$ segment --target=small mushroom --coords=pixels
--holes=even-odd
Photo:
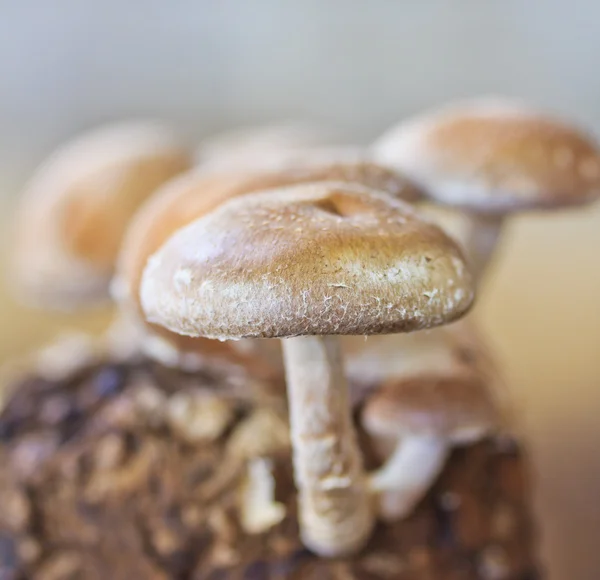
[[[394,438],[397,442],[396,449],[382,467],[370,475],[370,489],[379,496],[380,514],[384,519],[394,520],[407,516],[426,493],[443,467],[452,445],[466,444],[478,440],[493,430],[498,420],[498,412],[493,397],[480,377],[473,373],[464,372],[459,374],[425,374],[403,379],[389,381],[366,402],[362,415],[362,423],[366,431],[374,438]]]
[[[345,360],[345,368],[353,387],[353,399],[355,404],[359,404],[371,389],[393,379],[404,379],[424,373],[433,372],[437,374],[454,374],[465,370],[479,374],[495,392],[503,409],[503,416],[508,417],[512,412],[506,384],[487,338],[476,326],[470,316],[453,323],[442,327],[405,334],[370,336],[371,337],[352,336],[342,337],[342,350]]]
[[[224,489],[231,485],[248,463],[257,458],[263,458],[289,450],[290,444],[289,426],[284,419],[276,410],[267,406],[261,406],[239,424],[235,428],[227,440],[223,461],[213,476],[207,481],[203,483],[201,495],[205,500],[215,497]]]
[[[407,332],[452,321],[467,312],[473,297],[470,276],[458,247],[437,227],[419,219],[410,206],[383,193],[355,184],[329,182],[285,188],[233,199],[174,234],[149,260],[141,283],[141,301],[148,320],[179,334],[228,340],[246,338],[283,338],[295,478],[299,493],[299,522],[304,543],[323,557],[357,552],[370,538],[374,517],[352,420],[347,388],[337,335]]]
[[[190,172],[164,186],[139,212],[131,224],[124,241],[113,286],[113,294],[129,324],[138,329],[137,333],[141,340],[140,348],[149,356],[167,365],[194,371],[203,366],[208,358],[214,362],[220,358],[229,364],[233,362],[252,367],[254,373],[264,374],[264,369],[272,369],[274,374],[281,369],[281,351],[275,341],[263,341],[259,354],[256,347],[247,349],[248,343],[243,341],[237,345],[226,344],[195,337],[180,336],[145,321],[139,300],[139,288],[143,270],[150,256],[178,229],[207,214],[229,199],[254,192],[289,185],[322,181],[345,181],[385,190],[394,196],[409,200],[415,199],[421,194],[403,177],[370,161],[364,154],[357,151],[318,150],[282,155],[276,164],[271,164],[271,170],[216,173],[198,170]],[[258,363],[253,359],[262,357]]]
[[[268,455],[289,449],[290,444],[289,427],[283,417],[274,409],[267,407],[257,409],[237,426],[227,441],[226,455],[243,461],[256,457]]]
[[[234,417],[234,409],[232,403],[217,394],[197,390],[190,392],[180,392],[173,395],[168,399],[166,414],[167,422],[177,435],[188,443],[195,444],[206,441],[213,441],[220,437],[233,421]]]
[[[138,207],[159,185],[191,166],[191,156],[172,130],[157,122],[125,123],[96,130],[77,139],[55,152],[35,173],[20,200],[17,209],[15,249],[13,260],[13,276],[18,299],[43,307],[68,310],[106,300],[117,254],[127,224]]]
[[[249,534],[258,534],[263,533],[279,523],[285,518],[286,512],[285,505],[275,501],[275,481],[272,471],[273,467],[271,461],[263,457],[257,457],[249,461],[240,499],[240,516],[242,528]]]
[[[475,277],[480,280],[496,247],[504,219],[512,214],[529,210],[547,210],[581,205],[597,199],[600,194],[600,159],[598,146],[588,135],[569,124],[514,102],[484,99],[444,108],[402,123],[380,138],[374,145],[374,155],[380,161],[398,169],[423,188],[427,197],[440,204],[463,210],[469,214],[470,228],[467,244]]]
[[[67,379],[79,370],[95,363],[100,359],[101,351],[100,346],[95,338],[87,334],[76,332],[69,332],[60,335],[47,345],[42,348],[35,354],[34,365],[36,372],[46,379],[54,381],[63,381]]]

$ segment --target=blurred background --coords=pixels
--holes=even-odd
[[[302,0],[218,0],[174,1],[0,0],[0,207],[3,261],[10,248],[9,229],[11,206],[31,171],[58,143],[80,131],[106,121],[137,116],[158,116],[174,121],[198,141],[217,130],[270,121],[302,118],[335,127],[350,141],[367,142],[401,118],[452,99],[491,94],[522,97],[546,109],[566,115],[600,134],[600,5],[592,0],[506,0],[497,3],[478,0],[370,0]],[[536,504],[542,527],[543,556],[553,579],[597,580],[600,575],[600,421],[600,266],[600,206],[582,211],[520,218],[510,223],[504,245],[475,310],[499,351],[533,456]],[[0,294],[0,360],[7,360],[48,339],[63,324],[100,330],[107,320],[105,311],[67,319],[25,310],[12,303],[3,284]]]

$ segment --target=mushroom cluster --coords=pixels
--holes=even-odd
[[[171,130],[155,123],[125,125],[96,132],[57,152],[38,172],[20,202],[15,249],[15,285],[22,299],[50,308],[75,309],[112,297],[116,306],[115,321],[101,344],[114,357],[147,357],[188,373],[218,372],[243,382],[257,376],[274,385],[269,394],[288,408],[289,433],[283,434],[279,418],[277,439],[289,438],[297,500],[299,534],[306,548],[323,558],[357,555],[369,542],[378,523],[407,519],[438,478],[453,447],[472,444],[506,427],[509,404],[498,367],[471,318],[460,320],[471,308],[476,287],[494,255],[502,225],[510,213],[582,205],[600,195],[600,157],[596,143],[572,125],[516,103],[488,100],[459,104],[400,123],[369,147],[334,147],[317,132],[286,128],[227,137],[202,146],[195,162],[193,151]],[[240,521],[250,535],[282,521],[284,507],[275,501],[267,451],[271,429],[258,424],[240,440],[235,466],[246,465]],[[210,425],[231,423],[233,415],[217,394],[193,404],[172,403],[169,416],[191,434],[212,432]],[[426,202],[450,207],[468,217],[465,248],[415,207]],[[367,467],[359,441],[364,438],[380,464]]]
[[[381,137],[373,146],[377,159],[400,170],[421,186],[427,198],[439,204],[459,209],[468,215],[470,223],[467,244],[473,270],[477,278],[481,278],[494,253],[504,221],[511,214],[525,211],[557,209],[587,204],[600,196],[600,163],[597,144],[589,135],[568,123],[541,113],[522,103],[497,99],[482,99],[455,105],[403,122]]]
[[[336,556],[360,549],[368,540],[375,520],[352,421],[349,394],[341,357],[339,335],[366,335],[416,331],[454,320],[466,312],[472,301],[471,278],[459,249],[438,227],[420,220],[409,206],[384,193],[354,183],[322,182],[267,191],[234,199],[178,231],[149,259],[142,278],[140,297],[147,319],[179,334],[225,340],[281,338],[284,354],[295,476],[299,497],[301,533],[306,545],[321,555]]]

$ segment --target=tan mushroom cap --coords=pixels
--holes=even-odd
[[[339,138],[331,129],[305,122],[297,121],[288,121],[277,123],[244,127],[222,132],[207,138],[200,144],[197,153],[198,160],[202,165],[217,169],[230,169],[242,166],[247,167],[254,163],[260,162],[271,154],[286,151],[298,150],[324,146],[337,142]]]
[[[369,334],[409,331],[441,324],[456,319],[468,310],[473,298],[471,277],[459,248],[439,228],[420,219],[410,206],[383,193],[358,185],[328,182],[273,190],[232,200],[178,232],[150,259],[144,273],[141,288],[141,300],[147,319],[180,334],[222,339],[291,337],[302,335]]]
[[[472,441],[491,431],[499,422],[499,412],[490,390],[480,374],[465,372],[450,374],[439,374],[425,373],[411,377],[387,381],[367,402],[363,410],[362,421],[369,432],[383,436],[401,437],[406,436],[422,436],[449,439],[456,443]]]
[[[320,181],[341,181],[359,184],[383,191],[406,201],[414,202],[422,199],[424,194],[401,173],[377,162],[372,154],[359,147],[322,147],[318,148],[304,148],[273,151],[262,154],[261,158],[240,167],[243,170],[263,174],[259,179],[265,179],[266,175],[271,175],[270,183],[261,189]]]
[[[399,172],[375,161],[373,154],[360,147],[305,147],[276,149],[256,152],[253,156],[248,156],[233,163],[222,164],[206,164],[199,167],[204,172],[224,175],[231,174],[254,174],[256,182],[253,186],[253,190],[258,190],[258,185],[263,182],[261,189],[266,189],[290,185],[320,181],[336,181],[353,182],[384,191],[406,201],[414,202],[423,199],[423,192]]]
[[[249,193],[289,185],[319,181],[348,181],[384,190],[403,199],[415,199],[415,188],[400,175],[368,161],[361,155],[343,155],[330,149],[325,155],[318,151],[292,155],[271,171],[242,171],[233,173],[207,172],[200,170],[191,171],[163,186],[140,210],[132,221],[125,237],[118,263],[114,287],[114,297],[125,308],[134,312],[140,319],[144,318],[139,299],[139,291],[142,274],[149,257],[163,245],[174,232],[193,221],[211,212],[228,199]],[[148,330],[169,340],[174,348],[182,352],[203,349],[206,345],[168,331],[155,325],[148,324]]]
[[[480,212],[496,213],[577,205],[596,199],[600,194],[600,157],[597,143],[588,135],[569,124],[510,101],[484,99],[445,108],[402,123],[383,136],[373,145],[376,159],[402,171],[424,189],[429,197],[440,203]]]
[[[157,122],[139,122],[114,125],[91,132],[61,148],[37,171],[20,200],[17,215],[14,266],[16,283],[25,296],[42,305],[68,308],[107,297],[107,291],[122,238],[128,223],[138,207],[161,184],[191,166],[191,155],[172,130]]]

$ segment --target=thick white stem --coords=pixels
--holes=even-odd
[[[374,523],[374,518],[361,456],[352,421],[347,384],[343,371],[338,339],[334,337],[318,337],[308,336],[287,339],[283,341],[287,380],[295,479],[299,496],[299,521],[302,540],[306,546],[321,556],[332,557],[353,553],[362,548],[369,539]]]
[[[479,284],[493,258],[494,252],[497,247],[503,224],[503,217],[495,215],[473,214],[469,216],[469,230],[466,243],[467,251],[469,255],[471,268],[475,281]]]
[[[398,443],[395,451],[385,464],[370,476],[370,487],[372,491],[379,495],[379,515],[386,520],[393,520],[400,519],[408,515],[427,492],[433,482],[443,467],[449,451],[449,446],[445,439],[429,437],[407,437]]]

